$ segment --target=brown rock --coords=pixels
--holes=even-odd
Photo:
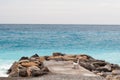
[[[64,60],[62,56],[51,56],[47,59],[52,60],[59,61],[63,61]]]
[[[45,61],[46,60],[45,57],[40,57],[39,60],[41,62]]]
[[[74,61],[74,63],[77,59],[76,60],[75,56],[70,55],[66,55],[62,57],[64,60],[65,61]]]
[[[28,63],[30,61],[28,60],[21,60],[18,62],[19,64],[24,63]]]
[[[82,54],[75,57],[79,59],[80,58],[82,58],[86,60],[96,60],[90,56],[89,56],[85,54]]]
[[[54,55],[52,56],[63,56],[66,55],[58,52],[56,52],[52,54]]]
[[[37,66],[39,65],[34,62],[29,62],[27,63],[21,63],[22,66],[25,67]]]

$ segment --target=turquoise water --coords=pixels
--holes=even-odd
[[[120,54],[120,26],[118,25],[106,25],[108,26],[102,25],[51,25],[43,25],[45,24],[37,25],[28,24],[24,25],[2,24],[0,26],[0,64],[4,66],[1,66],[0,69],[0,75],[4,76],[6,70],[10,64],[16,60],[17,60],[22,56],[30,56],[36,53],[40,55],[41,56],[46,55],[50,55],[54,52],[59,52],[71,54],[78,54],[82,53],[90,55],[94,57],[94,58],[101,59],[114,63],[120,64],[120,58],[119,60]],[[11,63],[8,65],[6,64]]]

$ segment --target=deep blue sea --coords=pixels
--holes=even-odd
[[[19,60],[20,57],[25,56],[30,56],[36,53],[40,55],[40,56],[47,55],[52,55],[53,52],[60,52],[68,54],[86,54],[90,55],[95,58],[100,59],[101,59],[114,63],[120,64],[120,26],[118,25],[67,25],[43,24],[0,24],[0,68],[0,76],[8,76],[4,74],[6,73],[5,72],[11,65],[15,60]]]

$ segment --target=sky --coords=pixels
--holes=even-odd
[[[120,0],[0,0],[0,24],[120,24]]]

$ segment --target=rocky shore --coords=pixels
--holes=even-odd
[[[105,78],[106,80],[120,80],[120,66],[116,64],[112,64],[103,60],[98,60],[91,57],[91,56],[88,55],[85,55],[85,54],[80,54],[80,55],[67,55],[67,54],[62,54],[62,53],[56,52],[56,53],[53,53],[53,55],[52,56],[40,56],[36,54],[30,57],[21,57],[21,59],[19,61],[13,63],[13,65],[10,68],[7,73],[9,75],[8,78],[21,77],[23,78],[34,78],[34,77],[39,77],[42,78],[43,76],[48,76],[48,75],[54,74],[54,76],[57,74],[57,77],[58,75],[72,75],[72,76],[91,77],[91,78],[98,77],[98,78],[95,79],[90,79],[90,78],[88,78],[88,80],[104,80]],[[80,79],[80,78],[76,79],[75,80],[83,80],[83,79]],[[68,79],[68,80],[74,80],[74,79],[70,78],[70,79]],[[51,80],[58,80],[54,78],[54,79]],[[87,80],[87,79],[84,79],[84,80]],[[65,80],[67,80],[66,78]]]

